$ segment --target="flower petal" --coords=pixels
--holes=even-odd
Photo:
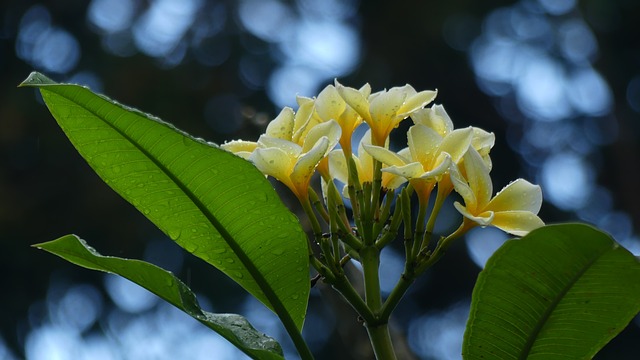
[[[274,177],[275,178],[286,185],[293,190],[292,184],[289,178],[296,160],[297,159],[279,148],[271,147],[273,148],[257,148],[251,155],[249,159],[263,174]]]
[[[537,214],[541,208],[542,200],[542,192],[540,186],[532,184],[524,179],[517,179],[509,184],[500,191],[496,195],[487,205],[487,209],[495,211],[510,211],[514,210],[531,212]]]
[[[422,91],[416,94],[407,97],[404,103],[397,113],[398,116],[404,117],[408,116],[414,112],[421,109],[428,104],[434,100],[437,95],[437,91],[432,91],[428,90],[426,91]]]
[[[392,165],[394,166],[385,167],[381,169],[382,172],[386,172],[400,176],[407,179],[421,178],[421,177],[425,172],[421,164],[417,162],[413,162],[405,165],[399,166]]]
[[[297,163],[296,163],[290,176],[292,182],[298,190],[298,194],[306,193],[309,181],[314,172],[315,169],[318,164],[326,155],[329,149],[329,139],[326,137],[321,137],[314,145],[310,150],[310,151],[299,157]]]
[[[465,217],[473,221],[481,226],[487,226],[492,224],[496,215],[493,212],[489,211],[481,213],[482,214],[475,215],[467,210],[468,209],[458,202],[454,202],[454,207]]]
[[[284,107],[281,111],[278,116],[269,123],[265,132],[267,136],[286,140],[290,140],[292,139],[294,124],[294,113],[293,109],[289,107]]]
[[[469,148],[471,144],[473,133],[473,129],[470,127],[467,128],[454,130],[445,136],[440,145],[438,149],[439,152],[445,152],[451,155],[452,162],[459,163],[462,158]]]
[[[300,145],[302,144],[307,133],[316,125],[321,122],[319,119],[313,116],[315,109],[315,101],[309,98],[298,96],[297,100],[299,107],[296,113],[295,112],[293,134],[291,140]]]
[[[347,105],[333,85],[328,85],[319,93],[315,101],[316,105],[316,111],[323,121],[327,121],[332,119],[339,121],[343,113],[347,107]]]
[[[466,180],[461,173],[457,165],[452,162],[449,169],[450,180],[455,190],[464,200],[465,207],[471,209],[475,212],[477,206],[477,202],[476,197],[473,191]]]
[[[246,159],[247,157],[241,154],[249,154],[255,150],[258,146],[258,143],[249,141],[241,140],[233,140],[220,145],[221,148],[225,150],[233,153]]]
[[[437,156],[436,150],[442,141],[442,137],[434,130],[424,125],[415,125],[410,127],[409,131],[407,133],[408,144],[411,154],[413,160],[422,163],[426,170],[431,168],[435,159]]]
[[[443,137],[454,129],[453,123],[442,105],[436,104],[428,108],[419,110],[411,114],[411,117],[415,124],[422,124],[431,128],[437,132]]]
[[[341,182],[346,184],[348,181],[348,168],[344,154],[342,150],[332,150],[328,155],[330,172],[331,176]]]
[[[476,198],[478,211],[483,210],[490,200],[493,191],[492,182],[489,174],[489,170],[481,157],[473,147],[469,147],[468,151],[464,156],[464,167],[466,174],[466,179]]]
[[[478,152],[482,157],[486,156],[494,145],[495,143],[495,135],[480,128],[473,127],[473,132],[474,132],[472,141],[472,145]]]
[[[429,169],[423,168],[424,173],[419,177],[426,180],[430,180],[435,182],[439,181],[442,177],[449,169],[452,163],[450,155],[446,153],[441,153],[435,163],[433,168]]]
[[[371,118],[369,110],[369,103],[366,96],[361,92],[353,88],[346,87],[335,81],[335,85],[336,89],[345,102],[359,114],[367,122],[371,121]]]
[[[340,138],[341,132],[341,128],[339,124],[334,120],[330,120],[319,124],[313,127],[306,135],[303,146],[302,151],[304,153],[308,152],[310,148],[314,146],[321,137],[326,136],[329,141],[329,147],[331,148],[335,147],[338,142]]]
[[[528,211],[504,211],[500,212],[496,212],[491,225],[492,225],[508,233],[518,236],[524,236],[529,232],[537,228],[544,226],[544,222],[539,217],[533,213]]]
[[[262,148],[277,148],[287,153],[289,157],[295,158],[299,156],[302,151],[302,147],[295,143],[287,140],[276,138],[270,137],[265,135],[261,135],[258,141],[258,146]]]
[[[405,165],[410,162],[407,158],[402,157],[395,153],[389,150],[379,146],[363,144],[364,150],[375,159],[386,165],[391,166],[401,166]]]
[[[370,112],[373,123],[368,124],[373,128],[379,128],[381,129],[394,128],[398,111],[402,106],[408,95],[407,90],[397,87],[389,90],[389,91],[380,93],[379,95],[372,99],[370,99]]]

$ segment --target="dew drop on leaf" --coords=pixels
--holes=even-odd
[[[170,230],[169,229],[168,234],[171,239],[175,241],[178,240],[181,234],[181,231],[178,229],[173,229],[175,230]]]
[[[276,249],[272,251],[272,254],[278,256],[282,255],[285,252],[281,249]]]

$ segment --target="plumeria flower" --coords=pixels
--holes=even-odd
[[[332,120],[314,127],[306,136],[302,146],[285,139],[263,135],[258,141],[258,146],[248,158],[264,174],[275,178],[287,186],[302,202],[308,198],[308,189],[310,180],[318,165],[336,145],[340,136],[341,130],[337,122]]]
[[[383,91],[372,94],[367,98],[363,93],[355,89],[341,85],[336,81],[336,89],[345,102],[355,110],[364,120],[368,124],[372,131],[372,141],[374,145],[383,146],[391,131],[398,126],[401,121],[406,118],[414,112],[422,108],[433,100],[437,96],[437,91],[427,91],[417,92],[414,88],[409,85],[398,87],[393,87],[387,91]]]
[[[454,130],[454,126],[453,122],[442,105],[435,104],[430,107],[418,110],[410,115],[415,124],[421,124],[427,126],[437,132],[440,136],[445,137]],[[495,142],[495,135],[482,129],[476,127],[472,127],[473,131],[471,146],[480,153],[485,163],[491,170],[492,162],[489,153]],[[438,184],[438,196],[442,201],[452,192],[454,188],[448,173],[446,173]]]
[[[455,207],[464,217],[463,227],[470,228],[474,226],[494,226],[508,233],[518,236],[524,236],[530,231],[544,225],[543,221],[537,216],[542,202],[542,194],[541,189],[538,185],[534,185],[523,179],[518,179],[510,183],[492,198],[493,187],[488,168],[478,151],[471,147],[464,157],[463,166],[464,174],[454,166],[450,171],[451,179],[456,190],[464,200],[464,206],[458,202],[453,203]]]
[[[313,123],[311,117],[314,107],[313,102],[303,102],[297,114],[289,107],[284,108],[275,119],[270,122],[264,134],[255,142],[238,140],[225,143],[221,147],[252,162],[265,176],[272,176],[284,184],[302,201],[307,198],[309,182],[314,172],[320,167],[324,168],[323,172],[328,173],[328,161],[325,157],[337,144],[341,134],[340,124],[333,120],[322,123]]]
[[[373,163],[373,159],[363,147],[371,145],[371,132],[369,129],[361,139],[358,148],[357,154],[351,154],[357,170],[358,178],[361,184],[373,182],[374,170]],[[345,184],[348,184],[348,167],[344,153],[339,150],[332,150],[329,155],[329,164],[331,176],[341,182]],[[390,172],[382,172],[382,189],[391,190],[396,189],[406,182],[406,178],[402,177]],[[348,197],[347,185],[343,189],[343,196]]]
[[[227,142],[219,146],[223,149],[233,153],[247,160],[251,154],[258,146],[257,142],[254,142],[242,140],[235,140]]]
[[[411,114],[411,118],[415,124],[421,124],[429,127],[436,131],[443,137],[454,130],[454,124],[442,105],[438,104],[435,104],[428,108],[421,109]],[[490,168],[491,166],[491,160],[489,156],[489,152],[495,143],[495,135],[480,128],[472,127],[473,131],[472,146],[478,151]]]
[[[353,132],[362,122],[362,117],[344,101],[336,89],[334,85],[328,85],[320,92],[315,100],[300,97],[298,102],[310,100],[314,102],[315,110],[312,117],[318,122],[324,122],[332,119],[338,122],[342,130],[342,134],[340,140],[340,144],[345,154],[351,154],[351,140]],[[368,97],[371,92],[370,84],[366,84],[358,90],[364,97]]]
[[[407,133],[408,147],[398,152],[397,154],[383,147],[371,145],[364,145],[364,149],[375,159],[387,165],[382,170],[408,179],[415,189],[421,202],[426,203],[431,191],[436,184],[448,170],[452,162],[457,164],[469,148],[472,140],[473,132],[472,128],[454,130],[443,137],[432,128],[419,124],[411,127]]]

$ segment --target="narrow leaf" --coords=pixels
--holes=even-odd
[[[640,264],[636,257],[620,246],[608,235],[584,224],[563,224],[543,227],[533,231],[522,239],[507,241],[489,260],[485,268],[480,274],[473,293],[470,317],[466,329],[463,346],[463,355],[467,359],[591,359],[598,351],[624,328],[640,310]]]
[[[308,256],[306,237],[297,219],[284,205],[270,184],[258,170],[248,162],[211,144],[195,138],[156,118],[120,104],[81,86],[55,83],[41,74],[33,73],[20,86],[39,87],[44,100],[55,119],[77,150],[102,179],[121,196],[131,203],[164,232],[186,250],[206,261],[226,274],[279,315],[290,334],[293,328],[301,329],[304,320],[309,293]]]
[[[33,245],[35,247],[42,249],[59,256],[68,261],[86,268],[120,275],[145,288],[178,308],[221,335],[243,352],[255,359],[283,359],[282,349],[276,341],[258,331],[242,316],[235,314],[214,314],[201,309],[193,292],[181,281],[170,272],[144,261],[103,256],[90,247],[81,239],[74,235],[67,235],[49,242]]]

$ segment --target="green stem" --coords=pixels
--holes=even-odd
[[[311,198],[312,205],[321,216],[326,223],[329,223],[329,216],[325,208],[320,200],[318,195],[317,194],[313,189],[314,188],[309,187],[309,194]]]
[[[376,313],[380,310],[382,303],[381,299],[379,275],[379,256],[380,254],[378,248],[374,245],[363,247],[360,251],[361,262],[363,267],[366,304],[372,312]]]
[[[395,360],[396,358],[387,323],[380,324],[371,326],[367,325],[367,330],[374,352],[375,356],[377,360]]]
[[[434,204],[433,208],[429,216],[426,227],[426,230],[423,237],[421,248],[421,250],[427,248],[431,241],[431,236],[432,238],[436,219],[440,211],[446,197],[447,197],[448,193],[444,193],[438,190]]]
[[[429,204],[421,201],[419,203],[419,209],[418,216],[416,220],[415,232],[413,238],[413,242],[411,254],[411,257],[406,259],[408,261],[414,261],[418,254],[421,248],[424,235],[425,231],[425,219],[428,205]]]

